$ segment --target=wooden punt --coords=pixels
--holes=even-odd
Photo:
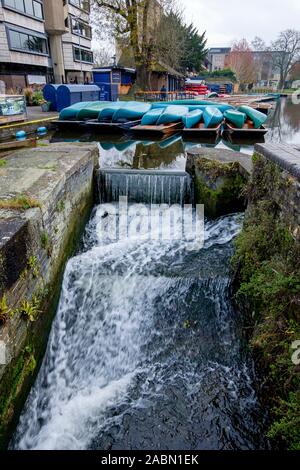
[[[57,127],[62,130],[66,129],[71,130],[88,129],[96,133],[100,132],[104,133],[115,134],[122,133],[126,130],[132,128],[130,127],[137,126],[141,122],[140,120],[136,121],[120,122],[115,123],[110,121],[104,121],[100,122],[96,119],[91,120],[79,121],[55,121],[54,124]]]
[[[253,125],[254,124],[247,121],[243,128],[238,128],[232,124],[225,122],[224,127],[223,134],[228,133],[232,135],[237,138],[237,137],[250,138],[255,138],[259,136],[264,136],[268,131],[269,130],[262,125],[259,129],[255,129]]]
[[[141,125],[137,125],[130,128],[128,130],[130,133],[146,135],[146,134],[155,135],[162,135],[160,136],[171,134],[175,132],[175,133],[182,129],[184,123],[180,122],[176,122],[178,123],[167,124],[157,125],[158,126],[150,125],[143,126]]]
[[[199,123],[199,124],[192,128],[184,128],[182,131],[184,138],[188,137],[189,138],[217,138],[221,132],[222,127],[222,123],[214,127],[207,128],[203,122]]]

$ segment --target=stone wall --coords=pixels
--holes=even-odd
[[[188,151],[187,166],[187,170],[192,177],[194,182],[196,204],[204,204],[205,216],[212,218],[235,212],[242,211],[245,209],[245,198],[243,192],[247,180],[250,176],[252,169],[251,157],[240,153],[224,149],[196,148]]]
[[[300,154],[299,150],[284,144],[257,144],[255,150],[253,179],[257,188],[253,190],[249,203],[253,202],[258,199],[264,199],[273,200],[276,204],[280,212],[280,217],[287,227],[295,239],[300,240]]]
[[[233,286],[240,315],[249,319],[249,328],[250,342],[261,379],[259,390],[261,398],[269,412],[269,425],[268,434],[273,448],[281,448],[293,450],[300,449],[300,430],[299,426],[300,406],[300,367],[297,360],[293,359],[297,356],[296,351],[300,338],[300,152],[287,145],[260,144],[255,147],[252,176],[248,186],[248,205],[243,229],[237,240],[234,259],[235,275]]]
[[[0,345],[5,348],[6,364],[0,365],[0,444],[3,448],[7,443],[7,437],[24,402],[43,355],[53,316],[57,305],[65,263],[74,250],[89,216],[94,200],[94,171],[98,167],[99,153],[97,145],[71,144],[53,144],[39,148],[20,151],[9,155],[0,169],[0,315],[2,319],[0,327]]]

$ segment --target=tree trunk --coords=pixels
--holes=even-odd
[[[140,61],[138,66],[137,64],[136,71],[137,76],[136,81],[137,87],[143,91],[145,91],[149,90],[149,81],[150,71],[149,71],[146,63],[141,63]]]

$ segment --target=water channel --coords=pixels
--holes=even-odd
[[[243,214],[233,214],[214,220],[205,220],[205,243],[201,249],[193,249],[189,237],[177,237],[161,239],[147,239],[142,232],[129,233],[127,238],[104,236],[100,228],[120,218],[118,197],[128,195],[130,216],[126,223],[139,227],[141,215],[134,210],[134,202],[144,203],[145,210],[152,203],[177,204],[192,203],[192,182],[185,173],[187,146],[200,144],[185,143],[178,137],[163,143],[101,140],[100,204],[95,207],[76,256],[69,260],[64,277],[60,302],[41,369],[27,401],[11,444],[14,449],[263,449],[269,448],[264,433],[267,417],[257,398],[254,366],[244,334],[244,321],[239,311],[233,306],[230,291],[230,259],[233,253],[233,242],[243,224]],[[269,121],[268,141],[300,144],[300,107],[282,99]],[[251,153],[254,146],[232,144],[242,152]],[[57,135],[53,139],[75,139],[75,136]],[[229,145],[221,141],[216,144],[219,149]],[[91,140],[91,136],[84,135],[79,140]]]

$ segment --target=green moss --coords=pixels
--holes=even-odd
[[[42,232],[41,235],[40,239],[41,243],[41,247],[46,250],[48,246],[49,242],[49,234],[46,232]]]
[[[30,342],[27,345],[13,362],[11,366],[7,371],[1,382],[0,405],[0,448],[3,448],[6,441],[7,426],[9,425],[16,405],[17,407],[18,396],[22,388],[26,382],[33,374],[36,368],[37,364],[34,353],[34,349]]]
[[[41,203],[37,200],[31,197],[24,194],[22,194],[10,199],[4,199],[0,200],[0,209],[10,209],[15,210],[13,209],[22,210],[27,210],[31,208],[40,207],[41,207]]]
[[[19,312],[23,317],[31,322],[35,322],[40,312],[39,308],[40,306],[40,300],[35,296],[34,296],[31,301],[26,300],[26,299],[21,302],[21,306],[18,310]]]
[[[80,205],[69,221],[68,226],[68,234],[57,258],[53,260],[55,267],[53,267],[55,274],[52,278],[51,282],[46,285],[43,283],[38,286],[35,293],[40,303],[39,310],[43,313],[37,316],[36,322],[28,322],[27,329],[28,347],[11,363],[0,382],[0,449],[5,449],[17,423],[16,422],[21,411],[40,364],[45,352],[47,341],[53,318],[56,312],[61,290],[61,286],[65,264],[69,258],[77,248],[79,240],[88,219],[90,215],[93,203],[93,192],[91,188],[83,198]]]
[[[202,158],[195,179],[196,202],[205,205],[205,214],[209,217],[213,218],[233,212],[236,212],[243,209],[245,204],[243,195],[243,191],[247,183],[239,171],[239,165],[234,163],[224,164],[216,161]]]
[[[62,212],[64,211],[65,207],[65,203],[62,199],[57,205],[57,209],[56,207],[57,212],[61,213]]]
[[[7,163],[7,161],[2,159],[0,159],[0,168],[5,166]]]
[[[27,264],[29,270],[31,271],[33,279],[34,278],[38,278],[40,274],[40,268],[38,264],[38,261],[36,256],[30,256]]]
[[[293,365],[291,344],[300,338],[300,243],[293,238],[281,217],[279,207],[273,197],[290,183],[282,175],[280,169],[272,163],[265,164],[262,157],[255,155],[255,171],[249,189],[250,204],[243,230],[237,240],[233,266],[237,272],[238,288],[235,296],[239,305],[243,305],[253,318],[253,331],[251,343],[258,365],[264,376],[264,386],[263,397],[271,410],[271,422],[268,435],[281,446],[291,449],[300,449],[299,425],[300,421],[300,381],[299,366]]]
[[[12,309],[8,306],[7,299],[6,295],[4,294],[2,298],[0,300],[0,325],[2,325],[6,323],[10,315],[12,315]]]

